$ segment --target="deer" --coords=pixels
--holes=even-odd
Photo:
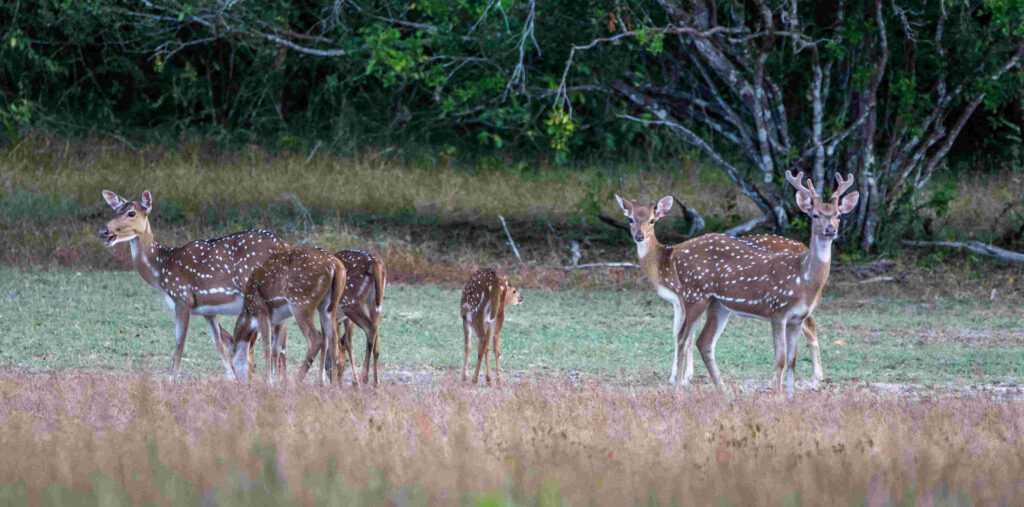
[[[470,349],[470,330],[474,332],[478,340],[477,362],[472,384],[477,386],[482,361],[486,366],[485,378],[487,385],[491,384],[490,362],[488,354],[488,347],[493,341],[493,350],[495,362],[495,378],[500,384],[500,338],[507,306],[521,304],[524,298],[518,288],[511,286],[507,276],[498,275],[494,269],[480,269],[472,274],[462,293],[460,311],[464,334],[464,347],[465,353],[461,381],[466,382]]]
[[[173,382],[179,373],[190,316],[201,315],[206,320],[214,347],[220,355],[227,377],[232,377],[233,371],[228,352],[232,337],[220,324],[220,315],[236,315],[241,312],[244,287],[256,266],[273,254],[291,248],[287,242],[264,230],[250,230],[215,239],[194,241],[178,247],[163,247],[155,240],[149,219],[153,209],[153,196],[149,190],[143,191],[140,201],[130,201],[111,191],[105,190],[101,193],[105,201],[116,213],[98,233],[107,248],[126,242],[130,247],[133,266],[140,276],[161,295],[167,307],[174,311],[175,319],[175,344],[169,376]],[[286,330],[282,327],[274,331],[284,337]]]
[[[680,281],[680,277],[671,269],[673,256],[682,255],[683,244],[665,246],[659,242],[655,233],[655,223],[671,210],[674,200],[670,195],[648,206],[642,206],[616,195],[616,200],[629,222],[629,229],[637,247],[642,271],[654,287],[658,295],[672,304],[674,313],[673,328],[675,351],[669,385],[677,384],[680,346],[684,349],[684,372],[679,386],[689,386],[693,376],[693,347],[685,347],[684,343],[691,342],[693,337],[680,335],[686,315],[684,306],[682,302],[686,288]],[[753,235],[738,239],[754,247],[771,251],[801,253],[808,248],[798,241],[775,235]],[[823,377],[818,350],[816,324],[812,316],[805,321],[803,329],[812,352],[815,375],[815,385]]]
[[[366,352],[362,380],[365,385],[369,382],[369,367],[372,353],[374,386],[379,386],[378,373],[378,366],[380,350],[379,331],[386,276],[386,268],[382,260],[368,252],[357,250],[343,250],[334,254],[346,267],[347,280],[340,304],[342,312],[338,313],[339,324],[345,326],[341,341],[344,346],[350,348],[352,343],[353,325],[359,326],[366,334]],[[345,368],[342,363],[338,374],[339,379]],[[353,362],[353,371],[357,367]]]
[[[337,315],[346,280],[346,268],[342,262],[322,249],[308,246],[294,248],[271,255],[254,270],[244,290],[244,305],[235,325],[232,344],[232,365],[238,382],[247,383],[253,369],[253,350],[257,333],[270,338],[270,348],[273,352],[268,377],[272,385],[279,371],[283,377],[286,367],[285,357],[279,346],[279,337],[271,332],[271,326],[281,326],[287,318],[294,317],[300,330],[307,340],[307,353],[296,378],[297,383],[302,383],[318,353],[322,351],[319,370],[321,381],[328,384],[331,380],[325,367],[327,358],[340,355],[338,335]],[[320,328],[319,332],[314,324],[314,315],[319,315]],[[348,347],[348,356],[351,361],[352,351]]]
[[[795,176],[787,171],[786,178],[797,190],[796,198],[799,209],[811,217],[811,246],[802,253],[768,251],[723,234],[706,234],[661,251],[662,255],[643,262],[648,247],[644,233],[653,233],[654,222],[668,210],[661,202],[655,208],[655,217],[633,213],[631,232],[637,218],[648,220],[634,232],[641,258],[641,265],[648,277],[664,281],[658,293],[679,308],[674,324],[677,340],[676,361],[681,340],[686,354],[693,345],[692,329],[700,315],[707,311],[706,323],[697,340],[697,345],[706,366],[719,391],[727,394],[714,358],[714,346],[732,313],[771,321],[776,360],[776,388],[781,393],[785,373],[787,395],[792,396],[797,334],[820,301],[822,291],[829,275],[832,242],[838,231],[840,216],[853,210],[860,195],[855,191],[839,199],[853,183],[852,174],[845,179],[837,174],[837,187],[829,203],[823,203],[808,179],[807,187],[800,183],[802,172]]]
[[[807,246],[799,241],[781,236],[766,234],[742,236],[737,239],[754,247],[776,252],[781,252],[797,254],[802,254],[808,250]],[[825,378],[821,364],[816,321],[809,314],[802,324],[802,331],[805,337],[811,354],[813,369],[811,388],[815,390],[819,389],[821,381]],[[692,365],[692,347],[688,350],[690,355],[687,359],[687,364]]]

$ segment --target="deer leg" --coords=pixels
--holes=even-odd
[[[786,364],[786,340],[785,323],[781,317],[772,317],[771,323],[773,342],[775,354],[775,360],[776,370],[775,385],[777,392],[781,395],[783,387],[783,374]]]
[[[273,336],[275,337],[272,341],[268,338],[269,344],[271,351],[271,360],[275,369],[275,373],[283,382],[287,377],[286,369],[287,363],[286,352],[287,328],[283,323],[274,327]]]
[[[731,315],[731,311],[717,301],[712,301],[707,308],[706,321],[697,342],[697,347],[706,366],[719,391],[728,399],[729,394],[722,381],[714,356],[715,346]]]
[[[299,327],[307,342],[307,354],[301,365],[296,380],[297,383],[301,383],[306,375],[324,344],[324,339],[320,333],[313,324],[313,312],[309,309],[292,307],[292,312]]]
[[[222,360],[222,364],[225,369],[225,377],[229,380],[233,380],[234,374],[231,364],[230,354],[222,339],[220,320],[220,315],[209,315],[204,316],[210,332],[213,345],[220,355]]]
[[[487,385],[490,386],[492,378],[491,375],[489,351],[491,340],[493,339],[495,326],[494,322],[485,323],[485,333],[482,346],[483,357],[486,370],[485,371],[485,380]]]
[[[799,333],[803,325],[803,319],[789,321],[786,326],[787,361],[786,380],[787,394],[790,399],[794,396],[794,379],[796,356]]]
[[[373,366],[374,384],[375,386],[379,386],[378,373],[378,368],[380,349],[380,339],[379,335],[380,327],[380,308],[374,308],[371,315],[371,326],[373,338],[372,340],[373,358],[374,362]]]
[[[682,306],[678,301],[673,302],[673,334],[674,356],[671,373],[669,381],[669,385],[675,385],[677,377],[678,369],[680,346],[681,342],[679,338],[684,321],[684,316]]]
[[[168,380],[175,381],[179,373],[181,359],[187,334],[190,316],[190,310],[185,304],[175,302],[175,348],[172,359],[172,364]]]
[[[467,378],[467,370],[470,352],[470,334],[472,325],[468,316],[463,316],[464,344],[464,349],[465,353],[464,358],[464,362],[462,372],[462,382],[466,382]]]
[[[269,348],[272,350],[277,347],[276,343],[282,338],[278,333],[280,326],[272,326],[269,315],[264,314],[257,317],[258,332],[262,337],[264,343],[270,342]],[[255,349],[255,342],[258,337],[254,331],[249,344],[249,372],[252,373],[254,363],[252,351]],[[267,366],[268,381],[270,385],[275,385],[276,381],[275,377],[278,373],[272,361]]]
[[[478,339],[477,362],[475,372],[473,378],[472,385],[475,386],[478,384],[479,372],[483,358],[486,354],[487,335],[482,324],[478,324],[474,321],[473,325],[474,331]]]
[[[811,353],[814,371],[812,381],[812,389],[818,390],[823,379],[823,372],[821,364],[817,335],[817,328],[815,320],[809,315],[804,321],[802,328],[804,334],[807,340],[808,346]]]
[[[678,388],[689,387],[691,381],[693,376],[693,361],[694,327],[696,322],[707,307],[709,301],[705,300],[695,302],[685,307],[684,312],[685,316],[682,328],[676,337],[677,341],[677,348],[682,342],[683,352],[686,359],[686,370],[680,380]]]
[[[352,386],[358,386],[359,384],[358,368],[354,360],[353,344],[354,338],[351,327],[347,331],[348,340],[344,345],[344,350],[347,354],[347,359],[352,365]],[[364,374],[364,379],[368,381],[368,372]],[[340,360],[344,363],[345,359],[343,358]]]
[[[493,326],[492,335],[493,333],[492,342],[493,351],[495,362],[495,382],[500,385],[500,367],[499,363],[500,353],[501,333],[503,326],[504,315],[502,313],[491,326]]]

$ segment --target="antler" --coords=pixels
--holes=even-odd
[[[832,193],[831,200],[834,202],[838,202],[838,200],[842,195],[845,192],[852,186],[853,180],[853,173],[848,174],[845,180],[842,178],[841,174],[837,172],[835,175],[837,182],[837,186],[836,190]]]
[[[785,176],[788,182],[799,191],[807,193],[807,195],[811,197],[812,201],[820,202],[820,198],[814,189],[810,179],[808,177],[806,186],[800,181],[802,178],[804,173],[801,171],[794,176],[790,171],[786,171]]]

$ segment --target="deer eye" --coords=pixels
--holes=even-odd
[[[130,217],[134,217],[136,216],[136,212],[134,211],[130,211],[126,214]]]
[[[631,223],[635,223],[634,222],[633,218],[631,218],[627,217],[628,223],[633,224]]]
[[[815,213],[811,216],[816,219],[819,218],[819,214],[817,213]]]
[[[651,224],[654,224],[656,220],[652,218],[650,221]]]

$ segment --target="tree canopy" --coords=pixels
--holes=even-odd
[[[853,173],[862,198],[847,234],[871,250],[896,216],[912,216],[921,205],[919,193],[946,161],[961,132],[980,117],[1012,142],[998,149],[1020,156],[1020,129],[1024,127],[1024,0],[805,0],[577,1],[455,0],[397,1],[79,0],[11,0],[0,6],[0,118],[10,139],[23,125],[38,124],[125,133],[143,130],[220,132],[244,141],[361,143],[400,138],[439,144],[467,138],[491,150],[536,149],[561,160],[597,150],[618,151],[628,147],[664,153],[697,151],[722,170],[781,232],[797,217],[783,173],[802,170],[822,192],[838,173]]]

